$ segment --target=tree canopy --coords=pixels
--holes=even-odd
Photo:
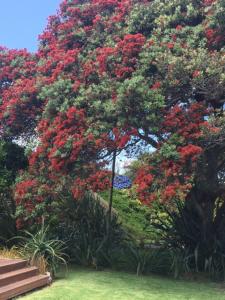
[[[56,196],[58,190],[69,189],[77,200],[80,190],[87,188],[97,191],[109,185],[108,172],[104,170],[105,158],[115,150],[125,149],[130,153],[137,153],[145,147],[153,152],[140,166],[135,180],[140,199],[147,204],[159,199],[165,203],[177,198],[188,201],[195,209],[201,229],[199,235],[224,229],[220,216],[225,212],[224,191],[225,146],[224,139],[225,63],[224,47],[225,43],[224,27],[225,13],[225,0],[175,0],[171,1],[157,0],[149,1],[121,0],[64,0],[61,5],[58,14],[50,17],[47,28],[40,36],[39,50],[34,54],[1,48],[0,53],[0,125],[2,138],[13,139],[20,137],[26,138],[35,135],[39,140],[39,145],[31,155],[29,171],[22,176],[16,190],[17,206],[26,206],[25,214],[26,218],[33,217],[30,213],[38,205],[42,214]],[[213,217],[216,206],[218,219]]]

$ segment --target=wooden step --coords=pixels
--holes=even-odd
[[[24,268],[28,265],[28,262],[26,260],[14,259],[3,259],[5,260],[0,260],[0,274],[4,274],[8,272],[14,271],[19,269]]]
[[[0,287],[19,281],[23,280],[27,278],[32,277],[38,274],[38,268],[36,267],[28,267],[24,268],[9,272],[0,275]]]
[[[7,300],[17,296],[25,293],[34,289],[42,287],[47,285],[50,283],[50,279],[49,275],[37,275],[8,285],[1,287],[0,288],[0,300]]]

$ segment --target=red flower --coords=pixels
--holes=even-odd
[[[176,28],[177,31],[179,31],[183,29],[183,26],[181,25],[177,25]]]
[[[24,223],[23,219],[19,218],[16,220],[16,228],[19,230],[23,228],[24,224]]]
[[[158,82],[155,82],[151,88],[153,90],[159,89],[161,86],[161,82],[157,81]]]
[[[167,48],[169,49],[173,49],[174,47],[174,43],[170,42],[168,43],[167,44]]]
[[[194,71],[192,77],[193,75],[193,78],[199,77],[201,73],[199,70],[196,70]]]
[[[215,34],[215,30],[210,28],[209,28],[207,29],[206,29],[205,33],[208,40],[212,40],[214,38]]]
[[[206,6],[210,6],[217,1],[215,0],[204,0],[204,5]]]
[[[189,145],[182,147],[179,149],[179,152],[181,156],[181,158],[186,160],[187,159],[191,157],[194,158],[202,153],[203,149],[200,147],[195,145],[189,144]]]

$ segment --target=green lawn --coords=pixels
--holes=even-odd
[[[76,267],[70,269],[67,277],[63,279],[55,281],[51,286],[25,296],[20,298],[22,300],[74,300],[139,300],[188,300],[225,300],[225,289],[218,285],[211,283],[203,283],[179,281],[156,276],[140,277],[131,274],[108,271],[96,271],[88,269],[83,269]]]

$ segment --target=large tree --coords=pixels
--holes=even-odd
[[[137,153],[144,148],[154,152],[138,172],[136,181],[141,200],[147,204],[159,199],[169,204],[173,198],[187,200],[187,209],[198,219],[199,239],[208,243],[224,232],[225,195],[224,177],[225,158],[224,127],[225,73],[224,37],[225,1],[221,0],[162,0],[146,1],[93,0],[91,1],[67,0],[62,3],[58,14],[49,18],[49,24],[40,38],[40,47],[35,57],[21,51],[17,55],[5,49],[1,50],[1,67],[5,75],[1,84],[1,135],[11,138],[35,134],[40,137],[40,144],[31,159],[32,164],[41,162],[42,167],[36,169],[45,185],[52,171],[62,179],[59,174],[66,174],[73,191],[78,176],[84,179],[98,173],[103,159],[117,149]],[[62,121],[73,112],[80,117],[87,119],[87,123],[73,123]],[[55,131],[58,126],[65,126],[65,135]],[[78,171],[82,158],[86,158],[82,165],[82,175]],[[37,177],[33,170],[31,164],[30,175]],[[83,146],[77,144],[79,137]],[[94,163],[94,168],[90,169],[90,163]],[[12,73],[10,69],[19,71]],[[82,138],[78,136],[82,131]]]

